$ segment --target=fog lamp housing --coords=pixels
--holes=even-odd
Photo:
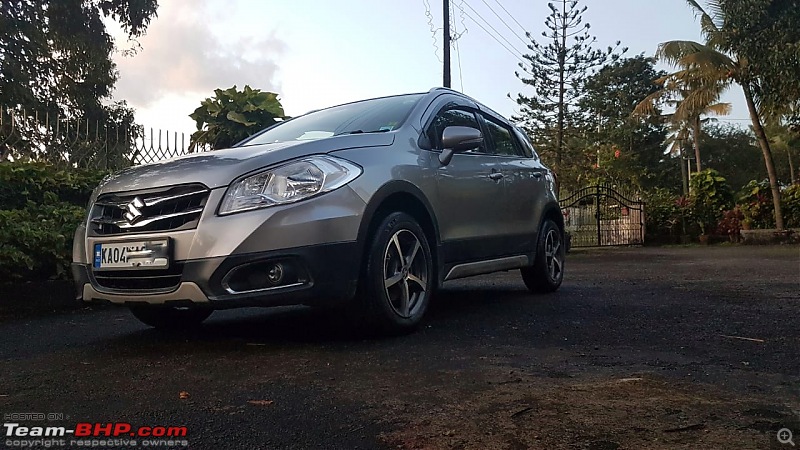
[[[230,270],[222,280],[222,287],[230,294],[243,294],[304,285],[309,281],[305,272],[297,262],[289,259],[281,259],[279,260],[266,260],[242,264]]]

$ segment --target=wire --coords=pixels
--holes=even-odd
[[[526,46],[530,44],[530,42],[526,42],[523,38],[518,35],[516,31],[509,26],[506,22],[485,0],[481,0],[486,7],[502,22],[510,32]]]
[[[499,1],[500,0],[494,0],[505,12],[520,28],[526,35],[527,36],[528,31],[520,23]]]
[[[471,20],[477,25],[488,35],[493,39],[507,51],[513,56],[519,60],[522,64],[529,64],[519,53],[512,50],[506,45],[502,42],[493,34],[489,31],[482,25],[468,14],[465,11],[465,16]]]
[[[459,9],[459,16],[462,30],[460,34],[459,33],[459,37],[464,34],[468,33],[468,29],[465,22],[464,7],[464,0],[461,0],[457,6]]]
[[[466,1],[462,2],[471,10],[493,30],[495,34],[505,41],[512,49],[515,46],[509,40],[504,37],[502,33],[498,32],[496,28],[495,28],[483,17],[468,3]],[[488,33],[488,31],[470,15],[465,12],[465,15],[471,19]],[[519,56],[523,56],[521,52],[514,50]]]
[[[431,12],[431,6],[428,0],[423,0],[423,4],[425,8],[425,13],[432,36],[433,46],[435,50],[434,53],[439,62],[443,62],[442,58],[439,55],[439,49],[436,35],[440,28],[436,28],[434,24],[434,20],[433,16]]]
[[[457,57],[459,73],[459,80],[461,88],[461,92],[464,93],[463,77],[460,52],[458,40],[466,31],[466,30],[459,34],[456,25],[456,21],[453,21],[452,25],[455,36],[452,40],[454,43]],[[453,17],[455,12],[452,2],[450,6],[452,12],[450,17]],[[463,22],[463,15],[462,20]]]

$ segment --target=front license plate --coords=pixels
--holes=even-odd
[[[95,270],[110,269],[144,269],[165,268],[169,267],[169,240],[165,239],[150,240],[119,242],[95,243],[94,248],[94,254],[93,266]]]

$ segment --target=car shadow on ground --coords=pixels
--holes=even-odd
[[[433,299],[425,319],[418,329],[406,335],[388,336],[360,327],[346,314],[337,310],[302,307],[287,307],[264,309],[255,308],[215,312],[202,326],[195,330],[166,332],[144,327],[102,342],[104,348],[131,352],[134,347],[147,352],[157,346],[162,351],[170,352],[170,347],[175,347],[175,351],[184,351],[187,345],[197,344],[192,351],[214,351],[228,349],[232,346],[251,345],[287,346],[308,345],[316,346],[331,344],[372,346],[393,341],[411,339],[416,341],[420,336],[437,341],[445,341],[456,338],[464,328],[485,326],[487,320],[507,318],[508,309],[535,309],[539,307],[551,309],[546,305],[557,301],[558,294],[537,296],[517,287],[492,286],[488,287],[464,287],[440,290]]]

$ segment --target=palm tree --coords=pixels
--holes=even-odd
[[[706,84],[696,77],[691,77],[686,70],[682,70],[654,80],[661,88],[641,101],[634,110],[633,115],[641,116],[658,114],[658,104],[663,103],[675,108],[675,113],[664,115],[665,120],[674,128],[688,127],[691,131],[693,145],[695,154],[696,168],[697,173],[702,170],[700,146],[700,140],[702,124],[702,117],[706,115],[730,115],[731,107],[730,103],[719,103],[718,101],[724,89],[720,84]],[[697,91],[704,91],[703,99],[704,103],[699,102]]]
[[[686,108],[694,110],[711,103],[723,91],[735,83],[741,86],[746,100],[753,129],[763,154],[771,188],[774,206],[776,227],[780,230],[784,229],[783,216],[780,201],[780,191],[769,141],[766,135],[754,94],[755,80],[749,70],[747,61],[737,56],[734,49],[729,49],[727,35],[723,28],[725,19],[721,6],[721,0],[707,0],[710,15],[696,0],[686,0],[700,18],[701,27],[706,40],[705,44],[689,41],[671,41],[660,44],[657,56],[683,69],[673,75],[688,85],[696,84],[700,88],[692,90],[682,102]]]
[[[792,155],[794,149],[800,147],[800,133],[794,133],[790,127],[778,120],[771,120],[764,124],[770,138],[770,143],[773,150],[786,153],[787,157],[791,184],[795,184],[797,182],[793,158]]]
[[[679,122],[677,123],[671,123],[669,132],[665,140],[664,144],[666,148],[664,153],[678,158],[681,172],[683,195],[688,196],[689,191],[687,167],[684,163],[684,143],[689,140],[690,130],[686,122]]]

